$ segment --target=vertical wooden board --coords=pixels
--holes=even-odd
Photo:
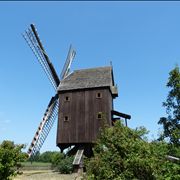
[[[110,126],[112,126],[112,117],[111,112],[113,109],[113,100],[111,92],[109,90],[109,116],[110,122]]]
[[[86,90],[85,93],[85,103],[84,108],[85,106],[85,113],[84,111],[85,115],[84,113],[85,127],[85,142],[89,142],[87,141],[91,142],[90,130],[89,117],[89,100],[90,96],[89,93],[90,95],[89,91]]]
[[[63,109],[62,110],[63,106],[63,103],[61,99],[62,99],[62,94],[60,94],[59,97],[59,105],[58,120],[58,133],[57,131],[58,137],[58,143],[63,141],[63,138],[62,138],[64,134],[63,121],[62,122],[63,117],[63,113],[62,115]]]
[[[71,142],[76,142],[76,101],[77,101],[76,97],[76,93],[74,92],[72,92],[72,93],[71,97],[72,95],[71,103],[71,131],[70,138]]]
[[[104,112],[106,112],[106,121],[108,124],[109,126],[111,121],[110,112],[110,107],[109,100],[111,95],[109,90],[107,89],[102,90],[104,91],[104,96],[107,98],[104,98],[104,103],[103,101],[104,107]]]
[[[95,129],[96,124],[95,123],[95,117],[96,117],[94,113],[95,109],[96,109],[94,101],[95,95],[95,94],[94,90],[90,90],[89,93],[89,108],[88,106],[89,110],[89,115],[88,113],[89,119],[89,129],[91,141],[92,141],[96,140],[94,139]]]
[[[100,92],[100,90],[94,90],[93,93],[94,91],[93,95],[94,93],[93,97],[94,105],[94,113],[93,111],[94,114],[94,118],[95,116],[94,121],[94,130],[93,139],[96,140],[98,131],[99,131],[99,119],[97,118],[98,112],[102,112],[101,105],[102,97],[101,99],[97,98],[96,99],[96,95],[98,92],[101,93],[103,92]]]
[[[58,117],[58,124],[57,139],[57,145],[60,141],[61,143],[62,138],[61,140],[62,136],[63,131],[62,133],[61,129],[62,130],[63,123],[62,125],[61,116],[61,110],[62,104],[61,99],[62,95],[60,93],[59,96],[59,102]]]
[[[87,142],[92,142],[94,131],[94,106],[93,101],[94,103],[93,98],[93,90],[87,90],[85,94],[85,113],[86,129],[87,129],[86,134],[87,138]]]
[[[90,109],[91,116],[90,119],[90,124],[91,122],[90,126],[92,130],[91,131],[91,135],[92,141],[95,141],[96,140],[97,128],[97,113],[99,110],[97,109],[99,109],[97,104],[96,93],[97,93],[96,90],[91,90],[90,93],[90,107],[89,105]]]
[[[72,116],[72,120],[73,122],[71,128],[71,142],[76,143],[78,143],[79,139],[78,138],[79,131],[80,131],[79,127],[80,109],[79,107],[80,103],[80,92],[78,91],[74,91],[72,94],[72,112],[71,110]]]
[[[98,103],[100,103],[99,108],[100,108],[99,111],[102,112],[102,119],[100,119],[98,120],[97,137],[99,135],[100,129],[102,126],[107,120],[107,107],[106,109],[107,106],[106,101],[107,97],[105,92],[104,89],[101,89],[102,97],[100,102]]]
[[[91,136],[91,140],[93,141],[97,140],[95,139],[96,129],[96,116],[95,112],[96,108],[95,102],[94,98],[95,100],[95,95],[96,95],[94,90],[90,91],[90,98],[89,111],[89,115],[90,119],[89,117],[90,125],[90,130]]]
[[[80,91],[78,94],[78,109],[77,113],[78,129],[78,141],[80,142],[84,142],[85,140],[85,120],[84,116],[85,110],[84,103],[85,105],[85,93],[84,91]]]
[[[76,123],[75,130],[75,141],[73,141],[77,143],[78,141],[78,136],[79,130],[78,125],[79,127],[78,113],[79,108],[78,107],[79,103],[79,99],[78,96],[79,92],[75,92],[74,97],[75,97],[75,101],[72,102],[75,104],[75,111],[73,115],[75,119]]]
[[[64,106],[63,104],[64,104],[62,100],[63,98],[63,94],[60,94],[59,98],[60,97],[59,115],[58,119],[59,125],[59,130],[58,134],[59,138],[59,142],[62,143],[64,142],[65,133],[64,130],[64,124],[63,119],[64,113],[63,115],[64,108],[63,110]]]

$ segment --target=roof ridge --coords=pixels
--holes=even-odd
[[[73,72],[83,71],[92,70],[100,69],[111,68],[112,70],[112,66],[99,66],[101,67],[96,67],[92,68],[94,67],[90,68],[87,68],[75,70]]]

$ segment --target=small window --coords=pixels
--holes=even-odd
[[[102,98],[102,94],[103,93],[99,92],[96,94],[96,98]]]
[[[64,116],[64,121],[69,121],[69,117],[68,116]]]
[[[97,117],[97,119],[102,119],[102,112],[98,112]]]
[[[66,103],[68,101],[70,101],[70,100],[69,96],[66,96],[65,99]]]

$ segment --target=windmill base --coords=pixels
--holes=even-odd
[[[74,144],[58,144],[58,146],[60,149],[62,153],[65,149],[70,148],[73,146],[75,146],[67,152],[68,157],[69,156],[74,155],[76,154],[78,150],[83,148],[84,149],[84,153],[83,154],[87,157],[89,158],[93,156],[93,152],[92,147],[93,149],[93,144],[91,143],[78,143]]]

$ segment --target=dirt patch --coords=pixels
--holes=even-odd
[[[23,174],[21,175],[19,175],[12,180],[80,180],[81,178],[81,177],[78,173],[68,174],[61,174],[57,172],[55,172],[52,170],[35,170],[37,171],[33,170],[32,171],[28,170],[30,171],[23,171]]]

